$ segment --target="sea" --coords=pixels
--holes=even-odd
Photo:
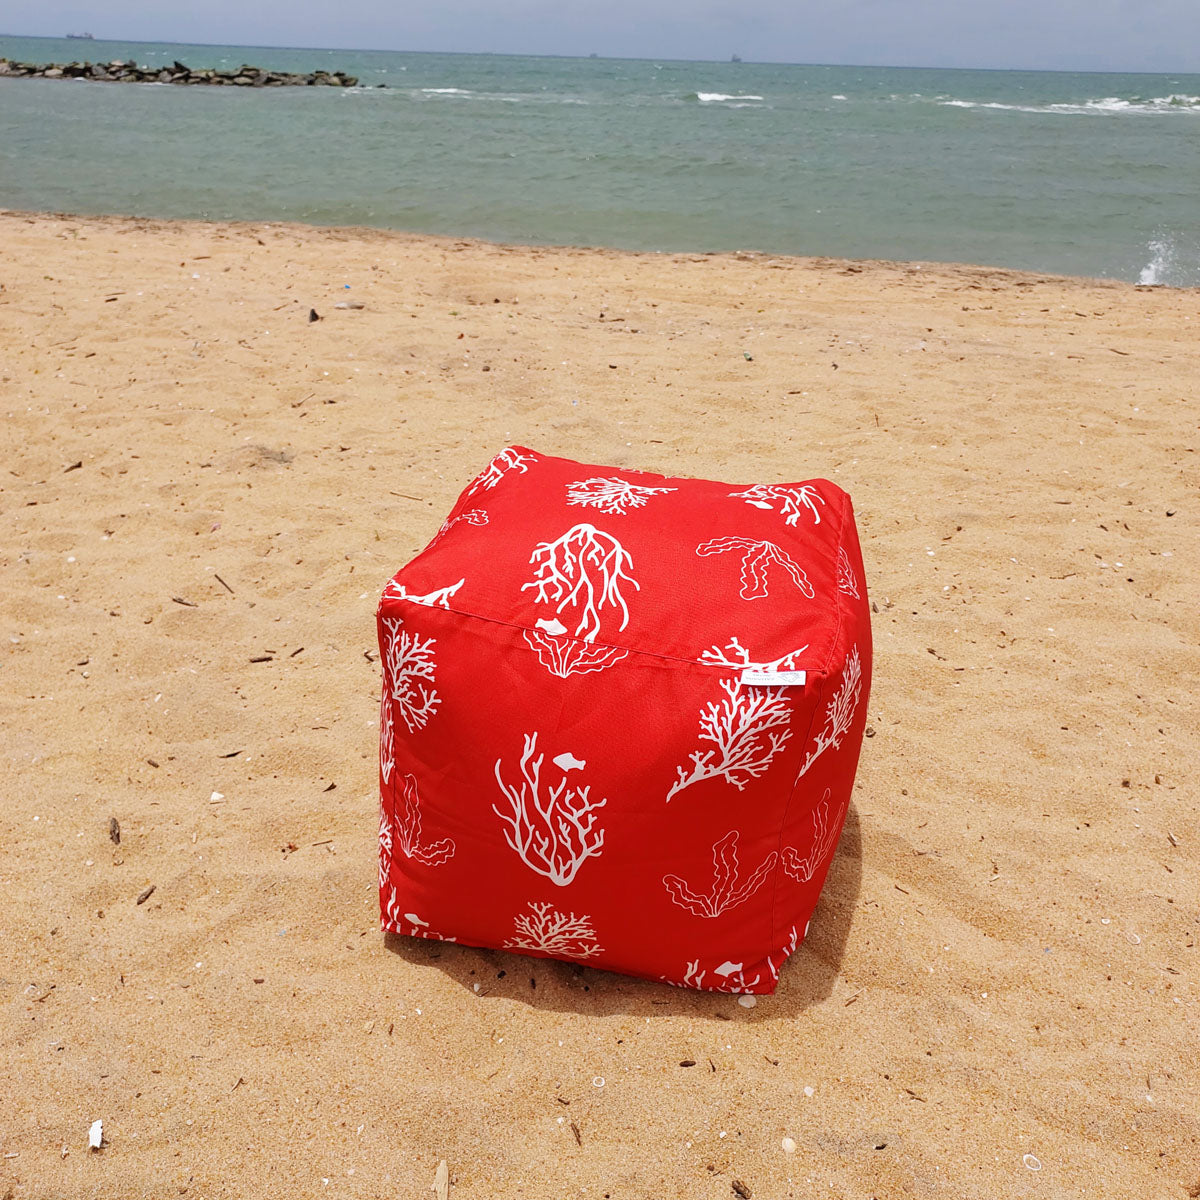
[[[356,88],[220,88],[0,79],[0,207],[27,210],[358,225],[522,243],[604,246],[642,251],[758,251],[777,254],[963,262],[1170,286],[1200,286],[1200,76],[963,70],[268,48],[0,37],[0,56],[38,62],[131,60],[224,69],[247,64],[290,71],[343,70],[359,78]]]

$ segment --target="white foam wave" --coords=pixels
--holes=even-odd
[[[1057,103],[1042,105],[1023,105],[941,98],[937,102],[943,106],[971,109],[985,109],[1056,115],[1080,115],[1091,114],[1189,112],[1200,114],[1200,96],[1173,94],[1163,97],[1125,99],[1118,97],[1107,97],[1076,103]]]
[[[1165,283],[1175,264],[1176,256],[1174,246],[1168,241],[1156,240],[1149,243],[1148,248],[1151,254],[1150,262],[1141,270],[1138,281],[1139,285],[1148,286],[1160,286]]]
[[[469,96],[474,94],[469,90],[452,87],[447,88],[423,88],[419,90],[424,94],[433,95],[458,95]]]
[[[705,103],[738,101],[747,102],[760,102],[764,98],[759,95],[736,95],[717,93],[696,92],[696,97],[700,102]]]
[[[848,99],[847,95],[841,94],[835,94],[831,96],[831,99],[838,101],[844,101]]]

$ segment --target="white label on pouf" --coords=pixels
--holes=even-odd
[[[742,670],[741,683],[745,685],[770,686],[803,686],[806,681],[806,670],[766,670],[751,668]]]

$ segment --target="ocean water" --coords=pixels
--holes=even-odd
[[[1200,286],[1200,76],[1078,74],[278,49],[0,38],[0,56],[36,61],[135,59],[149,66],[179,59],[191,66],[345,69],[361,78],[357,89],[238,89],[0,79],[0,208],[364,225],[510,241],[678,251],[759,250],[773,253],[967,262],[1177,286]]]

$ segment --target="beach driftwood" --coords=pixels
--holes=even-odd
[[[86,80],[84,81],[256,87],[307,86],[356,87],[358,78],[345,72],[317,70],[306,74],[272,71],[244,64],[235,70],[192,69],[177,60],[167,67],[143,67],[131,61],[115,60],[104,63],[83,62],[34,64],[0,58],[0,77]]]

